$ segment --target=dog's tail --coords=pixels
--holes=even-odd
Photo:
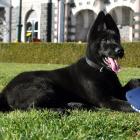
[[[8,104],[7,100],[4,94],[2,93],[0,93],[0,112],[10,111],[11,110],[9,105]]]

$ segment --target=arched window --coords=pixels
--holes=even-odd
[[[132,23],[132,18],[133,12],[131,8],[124,6],[119,6],[121,7],[116,7],[112,9],[109,13],[111,14],[115,21],[118,25],[126,26],[127,25],[131,25]]]
[[[132,34],[133,23],[132,25],[133,21],[133,15],[134,11],[129,7],[125,6],[119,6],[114,8],[108,13],[110,13],[118,26],[120,31],[121,36],[121,40],[124,41],[128,41],[132,40],[133,35]]]
[[[35,30],[38,30],[38,22],[35,22]]]
[[[26,28],[27,31],[31,31],[32,30],[32,26],[31,22],[27,22],[26,27]]]
[[[75,19],[76,17],[76,26],[75,30],[76,28],[75,39],[76,41],[80,41],[85,42],[87,38],[87,34],[91,23],[92,23],[93,19],[95,19],[95,15],[93,11],[89,10],[83,10],[81,11],[80,11],[77,13]]]
[[[26,41],[30,41],[28,42],[35,40],[39,39],[38,38],[38,26],[37,15],[36,11],[32,10],[31,10],[27,13],[27,17],[25,23],[26,21],[26,33],[25,31],[26,35],[25,33],[26,39]]]

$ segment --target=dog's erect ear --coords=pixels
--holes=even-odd
[[[117,34],[118,34],[120,40],[120,33],[118,28],[115,22],[111,16],[112,15],[108,14],[105,16],[105,21],[107,28],[108,29],[112,30]]]
[[[87,40],[88,44],[92,41],[94,40],[92,39],[95,39],[98,34],[97,35],[97,31],[100,31],[104,29],[104,24],[105,22],[104,21],[105,15],[103,11],[101,11],[98,15],[96,19],[92,24],[90,28],[87,36]]]

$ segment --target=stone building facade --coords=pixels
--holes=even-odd
[[[7,42],[11,41],[11,8],[10,3],[4,0],[1,0],[0,3],[0,42]]]
[[[69,41],[67,42],[74,41],[80,41],[85,42],[86,40],[87,33],[91,24],[95,19],[100,10],[104,10],[112,15],[118,26],[120,30],[122,41],[139,41],[140,39],[140,0],[22,0],[22,42],[29,41],[35,39],[43,41],[60,42]],[[11,40],[16,42],[17,38],[17,33],[18,15],[19,7],[15,7],[13,6],[11,11],[12,15],[11,22]]]

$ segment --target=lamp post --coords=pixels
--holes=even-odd
[[[18,36],[17,34],[18,38],[18,40],[17,38],[18,42],[21,42],[21,36],[22,26],[21,22],[22,8],[22,0],[20,0],[19,7],[19,21],[17,27],[18,25]]]
[[[58,0],[58,11],[59,9],[58,14],[58,42],[61,43],[59,42],[64,42],[64,14],[65,10],[64,12],[65,8],[65,1],[63,0]]]
[[[51,42],[52,40],[52,36],[51,38],[52,34],[52,0],[49,0],[48,3],[47,16],[47,42]]]
[[[12,4],[11,0],[10,1],[9,14],[9,42],[11,42],[11,27],[12,15]]]

